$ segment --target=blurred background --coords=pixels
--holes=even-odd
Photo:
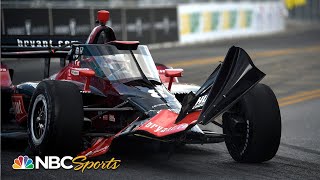
[[[76,179],[84,178],[89,179],[143,179],[152,177],[154,179],[296,179],[320,179],[320,110],[320,9],[320,0],[158,0],[6,0],[1,0],[1,51],[9,46],[30,47],[40,47],[57,46],[76,41],[85,42],[92,29],[96,24],[96,12],[101,9],[110,10],[110,20],[107,24],[112,27],[118,40],[138,40],[143,44],[148,44],[155,62],[162,63],[175,68],[184,68],[184,75],[179,81],[201,85],[224,58],[230,46],[235,45],[244,48],[253,60],[254,64],[267,75],[261,82],[270,86],[277,96],[282,116],[282,136],[281,143],[277,156],[268,163],[250,165],[234,163],[228,153],[224,144],[186,146],[181,150],[177,150],[171,158],[157,154],[147,154],[142,150],[140,156],[135,153],[128,156],[120,156],[124,164],[116,171],[88,171],[83,174],[72,171],[29,171],[12,171],[12,160],[25,149],[1,149],[1,169],[3,178],[14,179],[59,179],[63,178]],[[29,81],[39,81],[43,79],[45,62],[41,59],[2,59],[1,62],[14,69],[13,84]],[[50,74],[56,73],[61,68],[59,59],[51,59]],[[209,128],[216,129],[209,124]]]
[[[19,45],[17,37],[31,36],[35,38],[39,37],[48,39],[48,34],[53,38],[67,36],[63,41],[79,40],[84,41],[95,25],[96,15],[96,11],[102,9],[108,9],[111,13],[111,18],[108,24],[113,28],[118,39],[127,40],[138,40],[144,44],[155,44],[167,42],[189,43],[247,36],[272,33],[284,30],[288,21],[309,22],[320,22],[320,0],[248,0],[244,1],[240,0],[133,0],[7,0],[1,1],[1,26],[2,44],[11,45]],[[54,38],[53,45],[57,43]]]

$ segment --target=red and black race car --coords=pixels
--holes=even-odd
[[[269,160],[274,157],[278,149],[281,136],[281,121],[280,112],[277,100],[273,92],[268,86],[258,83],[266,74],[257,69],[246,52],[238,47],[231,47],[224,60],[212,73],[201,87],[178,83],[176,78],[182,76],[182,69],[170,69],[160,64],[156,66],[146,45],[139,45],[139,41],[117,41],[111,28],[105,25],[109,16],[108,11],[98,11],[98,18],[100,25],[94,28],[85,44],[75,43],[70,44],[71,50],[65,51],[66,46],[44,50],[13,52],[2,52],[2,57],[64,57],[63,61],[69,62],[59,72],[39,82],[27,82],[12,86],[11,79],[14,73],[1,63],[2,123],[2,136],[8,136],[14,133],[27,133],[30,149],[36,154],[45,155],[49,154],[68,155],[74,154],[92,157],[101,155],[109,151],[113,144],[121,139],[160,142],[174,145],[189,144],[200,144],[225,142],[230,154],[234,160],[242,162],[261,162]],[[223,129],[223,133],[219,133],[202,130],[198,124],[206,125],[212,122]],[[10,117],[10,112],[14,111],[14,122]],[[222,122],[215,120],[222,115]],[[50,68],[50,60],[45,68]]]

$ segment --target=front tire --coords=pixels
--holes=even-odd
[[[262,84],[258,84],[250,90],[240,101],[227,112],[223,114],[223,131],[226,136],[225,141],[228,151],[234,160],[240,162],[250,162],[255,163],[267,161],[274,157],[279,147],[281,136],[281,119],[279,106],[276,97],[269,86]]]
[[[79,152],[82,144],[82,139],[81,135],[83,122],[83,106],[81,94],[77,86],[73,83],[61,81],[47,80],[49,81],[43,81],[39,83],[31,99],[29,110],[28,123],[28,136],[30,149],[37,155],[72,155]]]

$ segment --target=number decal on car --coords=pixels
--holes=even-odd
[[[204,105],[208,97],[208,95],[203,95],[205,96],[202,96],[198,99],[196,103],[192,109],[195,109],[200,107]]]

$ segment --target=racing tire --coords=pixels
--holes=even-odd
[[[37,155],[74,155],[79,152],[82,145],[82,137],[81,135],[83,123],[83,104],[81,95],[78,87],[74,83],[62,81],[46,80],[39,83],[31,99],[29,108],[28,125],[28,133],[29,147],[32,152]]]
[[[222,117],[223,121],[223,132],[226,134],[225,141],[229,153],[235,161],[247,163],[258,163],[270,160],[274,157],[279,147],[281,136],[281,118],[279,106],[276,97],[271,88],[263,84],[258,84],[250,90],[247,94],[243,96],[239,102],[231,108],[228,112],[224,113]]]
[[[12,94],[13,93],[7,92],[5,92],[1,91],[1,123],[2,125],[10,121],[12,117],[10,114],[10,109],[12,106],[11,98]]]

